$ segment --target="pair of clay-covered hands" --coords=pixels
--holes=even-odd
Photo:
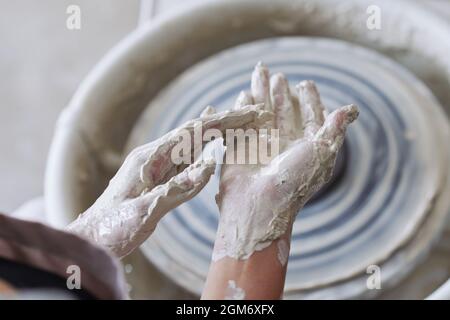
[[[219,194],[216,198],[220,213],[218,232],[213,257],[217,259],[228,255],[237,259],[248,257],[254,249],[262,249],[290,228],[296,214],[312,195],[326,183],[331,177],[337,153],[343,142],[347,125],[357,118],[358,111],[355,105],[344,106],[329,114],[322,104],[315,84],[311,81],[304,81],[296,86],[297,95],[291,94],[288,83],[283,74],[274,74],[271,78],[266,67],[259,62],[253,71],[250,92],[241,92],[232,110],[217,113],[210,107],[203,112],[200,118],[188,122],[151,143],[138,147],[130,153],[104,192],[93,205],[68,226],[68,230],[110,249],[119,257],[125,256],[136,248],[151,235],[160,219],[168,212],[200,192],[214,172],[216,163],[212,160],[198,161],[190,165],[176,164],[171,160],[171,152],[178,142],[181,130],[193,133],[200,125],[204,131],[210,128],[218,129],[224,133],[226,129],[275,128],[279,130],[279,153],[266,164],[222,164]]]

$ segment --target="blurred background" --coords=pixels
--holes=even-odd
[[[151,18],[152,14],[163,14],[199,0],[184,0],[142,1],[148,15],[139,16],[141,3],[139,0],[101,0],[89,1],[44,0],[39,2],[26,0],[12,1],[0,0],[0,38],[2,42],[0,49],[0,73],[2,77],[0,85],[0,95],[2,99],[2,105],[0,109],[0,212],[12,212],[27,200],[43,194],[43,183],[46,159],[54,129],[55,122],[60,112],[67,104],[81,81],[106,52],[130,32],[138,26],[140,19]],[[70,30],[66,27],[67,7],[71,4],[81,6],[82,24],[80,30]]]
[[[37,203],[43,211],[35,213],[42,215],[45,211],[39,199],[43,193],[43,185],[47,155],[53,134],[55,123],[61,110],[67,105],[78,85],[105,53],[130,32],[138,27],[140,22],[201,1],[202,0],[127,0],[42,0],[38,1],[22,0],[10,1],[0,0],[0,75],[0,96],[2,100],[0,113],[0,212],[11,213],[18,209],[28,200],[38,198]],[[435,287],[439,282],[449,277],[449,263],[443,255],[436,253],[434,257],[435,264],[442,267],[423,281],[423,286]],[[82,23],[80,30],[70,30],[66,27],[67,7],[73,4],[81,7]],[[424,3],[439,14],[450,18],[450,0],[410,0]],[[405,280],[400,290],[404,297],[408,297],[411,281],[420,271],[419,267],[416,272]],[[449,250],[448,245],[444,242],[439,250]],[[147,293],[137,293],[138,297],[149,297]],[[398,295],[395,291],[385,298]],[[167,284],[168,290],[172,290],[171,285]],[[191,297],[186,292],[184,297]]]

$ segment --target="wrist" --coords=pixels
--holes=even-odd
[[[220,212],[220,217],[212,258],[214,262],[225,257],[229,257],[238,260],[247,260],[253,253],[262,251],[273,243],[277,243],[283,240],[283,248],[289,250],[290,238],[295,215],[292,211],[278,212],[275,218],[273,211],[263,210],[257,212],[251,211],[231,211],[222,209]],[[244,209],[247,206],[243,205]]]

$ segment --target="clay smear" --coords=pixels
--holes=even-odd
[[[229,280],[228,282],[228,286],[226,291],[225,298],[227,300],[243,300],[245,297],[245,291],[241,288],[237,287],[236,282],[233,280]]]
[[[277,253],[277,255],[278,259],[282,266],[285,266],[287,263],[289,255],[289,247],[286,241],[282,239],[277,242],[278,255]]]

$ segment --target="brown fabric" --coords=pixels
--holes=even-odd
[[[122,269],[119,261],[105,250],[75,235],[49,227],[39,223],[16,219],[0,213],[0,257],[21,263],[56,274],[64,278],[68,278],[67,268],[71,265],[77,265],[81,272],[81,287],[100,299],[127,299],[125,282]]]

